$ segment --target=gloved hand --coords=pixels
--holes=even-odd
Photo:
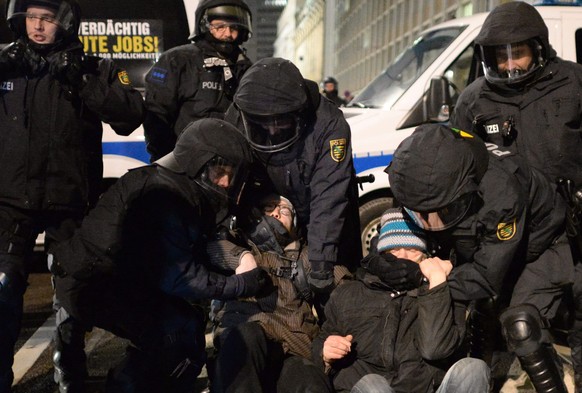
[[[311,266],[312,270],[309,274],[307,279],[309,286],[314,293],[327,293],[331,292],[334,287],[334,278],[333,265],[331,262],[323,261],[310,261]]]
[[[4,47],[0,53],[0,73],[6,73],[14,70],[19,68],[23,66],[25,62],[25,45],[20,42],[14,42]]]
[[[80,89],[83,84],[83,74],[82,57],[77,54],[62,51],[50,59],[49,73],[57,80],[68,87],[75,89]]]
[[[410,290],[418,287],[422,284],[424,277],[422,274],[418,263],[405,259],[400,259],[391,254],[383,254],[379,255],[369,255],[362,261],[362,265],[367,271],[376,276],[383,282],[392,288],[399,291]]]
[[[239,288],[238,297],[248,297],[257,295],[271,283],[271,279],[266,271],[259,267],[251,270],[244,273],[238,275],[242,280],[242,284]]]

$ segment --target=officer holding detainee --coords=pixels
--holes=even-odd
[[[299,232],[307,241],[311,270],[307,281],[319,299],[316,303],[322,304],[334,286],[333,266],[342,265],[354,270],[362,255],[360,236],[356,181],[352,158],[350,129],[341,111],[331,102],[321,96],[316,82],[305,80],[293,62],[279,58],[266,58],[257,62],[246,72],[234,97],[234,103],[226,114],[226,120],[235,124],[246,137],[255,152],[256,159],[253,173],[259,183],[268,190],[287,197],[297,210],[297,225]],[[322,308],[319,315],[323,317]]]
[[[266,283],[264,270],[258,269],[250,253],[240,253],[235,261],[244,262],[250,257],[246,273],[225,276],[211,266],[207,248],[208,241],[216,235],[216,224],[222,221],[236,201],[245,181],[252,153],[242,135],[231,125],[219,119],[202,119],[189,125],[181,134],[173,151],[153,164],[132,170],[120,178],[100,199],[73,237],[61,243],[55,248],[53,270],[56,275],[57,295],[67,310],[79,321],[102,328],[131,341],[124,359],[108,376],[106,387],[107,393],[190,392],[205,362],[205,338],[206,320],[202,309],[190,304],[203,299],[231,299],[238,296],[251,297]]]
[[[582,65],[559,58],[549,42],[547,26],[536,8],[524,2],[508,2],[497,7],[489,15],[475,40],[477,54],[482,62],[485,75],[467,87],[460,96],[451,120],[451,125],[478,134],[481,138],[522,156],[528,164],[547,174],[552,180],[560,182],[561,192],[569,203],[568,218],[568,233],[576,264],[576,278],[573,290],[575,295],[576,313],[575,325],[569,337],[576,378],[577,393],[582,391],[582,192],[576,197],[576,192],[582,189],[582,101],[579,93],[582,87]]]
[[[566,392],[560,372],[561,367],[547,331],[545,321],[554,317],[565,290],[571,286],[574,267],[565,231],[565,203],[555,190],[555,185],[540,172],[525,165],[519,157],[502,148],[489,146],[490,152],[479,138],[463,131],[436,124],[428,124],[419,127],[399,145],[387,170],[394,195],[417,225],[428,232],[432,243],[441,246],[434,251],[439,257],[455,261],[456,265],[447,279],[453,299],[467,301],[497,297],[498,304],[507,307],[499,317],[509,350],[517,355],[522,367],[528,374],[537,392]],[[416,265],[407,265],[406,275],[413,283],[419,275],[411,274]]]
[[[0,234],[0,393],[10,392],[13,377],[12,370],[14,345],[20,330],[23,302],[35,239],[40,232],[46,232],[45,247],[50,250],[58,241],[68,237],[100,193],[102,172],[102,121],[110,124],[118,134],[128,135],[141,124],[143,117],[143,102],[140,93],[132,87],[125,70],[117,68],[113,61],[85,56],[77,34],[81,18],[78,4],[73,0],[9,0],[5,13],[10,28],[17,39],[0,52],[1,107],[0,114]],[[62,391],[78,391],[85,375],[84,330],[61,309],[57,314],[57,330],[55,340],[55,377]]]

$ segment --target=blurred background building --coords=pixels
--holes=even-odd
[[[288,0],[277,24],[277,37],[274,43],[274,55],[292,60],[298,67],[306,78],[319,82],[329,75],[335,77],[339,82],[340,95],[345,90],[349,90],[353,93],[360,90],[378,74],[406,47],[411,44],[421,31],[435,24],[451,19],[487,11],[508,0]]]

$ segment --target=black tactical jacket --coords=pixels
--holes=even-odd
[[[164,53],[146,76],[146,91],[145,104],[148,111],[144,125],[147,146],[152,162],[172,151],[177,137],[188,123],[202,118],[213,117],[223,118],[224,114],[231,103],[233,95],[244,72],[250,67],[251,63],[241,49],[236,49],[232,56],[228,58],[220,54],[208,41],[202,39],[194,43],[173,48]]]
[[[54,51],[41,60],[39,70],[32,74],[20,70],[1,76],[0,105],[0,122],[2,129],[0,136],[0,202],[21,208],[39,210],[86,209],[90,193],[98,193],[98,184],[102,176],[102,121],[110,124],[118,134],[128,135],[141,124],[144,111],[142,98],[139,92],[131,87],[124,71],[116,67],[111,60],[103,59],[98,61],[96,76],[90,78],[85,86],[79,91],[71,94],[68,87],[62,85],[49,74],[49,64],[59,53]],[[82,55],[80,43],[76,42],[62,50]]]

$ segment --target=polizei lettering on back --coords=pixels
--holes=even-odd
[[[493,154],[500,157],[506,155],[511,154],[511,152],[509,151],[504,150],[500,150],[498,145],[492,143],[488,143],[486,142],[485,144],[488,150]]]

